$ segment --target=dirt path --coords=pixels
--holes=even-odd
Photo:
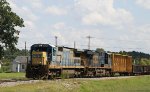
[[[23,84],[29,84],[39,82],[41,80],[35,80],[21,81],[11,81],[13,80],[8,81],[4,80],[0,80],[0,87],[8,87],[15,86]]]
[[[104,80],[117,79],[123,79],[135,77],[137,76],[119,76],[117,77],[106,77],[94,78],[75,78],[73,79],[80,80]]]

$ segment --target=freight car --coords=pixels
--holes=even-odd
[[[40,79],[46,79],[50,78],[59,77],[63,75],[65,75],[65,77],[74,77],[101,76],[112,76],[116,73],[118,73],[121,75],[129,75],[134,73],[135,75],[138,68],[138,66],[132,66],[132,58],[131,56],[116,54],[111,53],[107,53],[103,51],[100,52],[92,50],[80,50],[72,48],[67,47],[63,47],[55,46],[47,44],[35,44],[31,46],[31,53],[30,51],[31,60],[27,62],[26,76],[27,78]],[[143,66],[143,68],[141,69],[145,69],[140,72],[143,72],[147,73],[150,71],[149,67]]]
[[[150,74],[150,65],[133,65],[132,68],[133,66],[132,71],[135,76],[136,75]]]
[[[112,56],[112,73],[119,73],[120,75],[124,74],[122,75],[128,75],[132,73],[132,57],[130,56],[118,54],[112,54],[111,58]]]

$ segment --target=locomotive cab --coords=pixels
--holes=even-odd
[[[52,65],[52,63],[54,60],[56,56],[56,47],[52,46],[48,44],[35,44],[31,46],[31,53],[30,51],[31,60],[32,61],[28,62],[26,72],[26,77],[28,78],[32,78],[36,79],[36,78],[38,79],[43,78],[47,78],[48,74],[48,68],[51,63]]]
[[[33,65],[45,65],[49,64],[53,61],[55,60],[56,52],[56,47],[46,44],[36,44],[31,46],[31,51],[30,56],[31,54],[31,60],[30,64]]]

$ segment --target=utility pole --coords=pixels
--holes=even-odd
[[[76,44],[74,40],[74,50],[76,48]]]
[[[25,42],[25,57],[26,55],[26,40]]]
[[[89,42],[88,40],[88,48],[90,51],[90,39],[93,38],[89,35],[90,36],[85,37],[88,38]]]
[[[57,38],[59,37],[55,36],[55,44],[57,48]]]

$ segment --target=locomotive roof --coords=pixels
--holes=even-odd
[[[116,53],[118,54],[114,53],[109,53],[111,54],[123,56],[133,57],[129,55],[124,55],[120,54]]]
[[[71,49],[75,49],[74,48],[68,47],[63,46],[63,48]]]
[[[56,47],[54,45],[46,44],[34,44],[30,47]]]

